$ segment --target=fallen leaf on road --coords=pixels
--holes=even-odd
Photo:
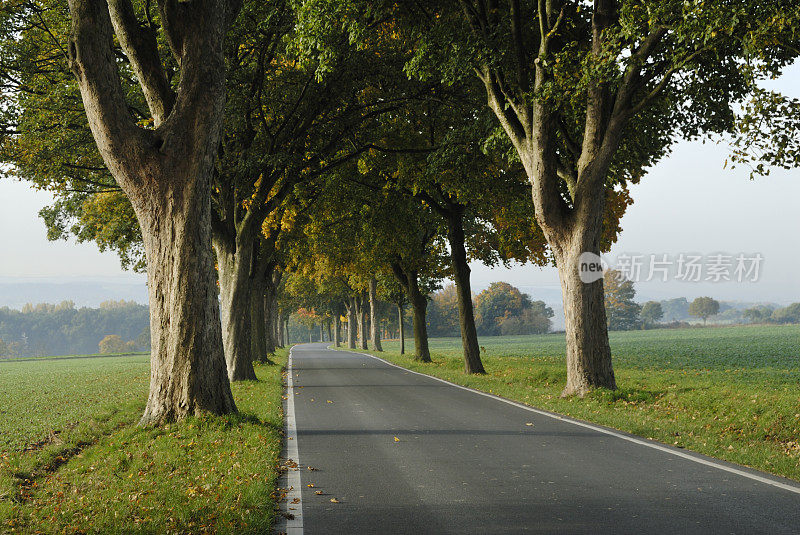
[[[533,426],[534,424],[532,422],[528,422],[524,425],[529,426]]]
[[[317,470],[317,469],[310,466],[309,466],[306,468],[310,471],[314,471]]]
[[[339,503],[339,502],[336,498],[332,498],[331,497],[330,502],[335,503]]]
[[[318,495],[322,495],[323,493],[323,491],[319,490],[314,492],[316,493],[314,494]]]
[[[312,488],[316,487],[315,486],[313,483],[312,484],[308,484],[307,487]]]
[[[396,436],[395,435],[394,440],[395,442],[399,442],[401,440]]]
[[[333,403],[333,401],[329,400],[327,400],[327,403]]]

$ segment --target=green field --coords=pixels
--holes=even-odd
[[[398,341],[385,341],[382,357],[409,368],[545,409],[616,428],[635,434],[795,479],[800,480],[800,326],[789,325],[612,332],[610,338],[618,387],[617,391],[598,390],[583,399],[559,397],[566,380],[564,334],[480,338],[487,376],[468,376],[462,373],[461,340],[453,338],[430,339],[433,364],[419,364],[400,354]],[[407,340],[407,348],[413,351],[413,340]]]
[[[0,532],[98,532],[262,532],[269,529],[275,513],[274,498],[282,429],[282,367],[288,352],[282,351],[277,357],[279,366],[255,366],[260,381],[234,384],[233,391],[241,414],[229,417],[190,418],[178,424],[146,429],[135,426],[146,402],[149,377],[148,355],[82,359],[57,359],[0,362]]]

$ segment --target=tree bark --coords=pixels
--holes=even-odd
[[[371,278],[369,285],[369,297],[370,315],[371,341],[373,349],[376,351],[382,352],[381,338],[379,324],[377,316],[378,312],[377,311],[378,306],[377,299],[377,282],[375,278]]]
[[[470,277],[470,271],[466,252],[463,225],[463,208],[453,210],[447,218],[448,238],[450,247],[454,281],[456,286],[458,301],[459,320],[462,342],[465,373],[470,374],[482,374],[486,373],[481,360],[480,351],[474,317]]]
[[[360,292],[357,298],[356,304],[357,306],[357,313],[360,349],[364,350],[368,350],[368,344],[367,323],[368,319],[366,310],[367,300],[364,292]]]
[[[356,349],[356,331],[357,327],[356,318],[357,298],[352,295],[349,299],[349,304],[347,305],[347,341],[349,349]]]
[[[567,344],[567,384],[561,396],[577,395],[582,396],[595,387],[616,388],[615,378],[608,338],[602,278],[588,285],[581,280],[577,269],[581,248],[575,248],[558,255],[559,275],[564,303],[566,340]]]
[[[255,380],[256,376],[253,366],[252,343],[251,306],[252,291],[250,273],[252,261],[252,243],[246,234],[239,232],[234,239],[215,232],[214,241],[219,275],[221,319],[224,351],[230,381]]]
[[[263,298],[265,312],[264,319],[265,351],[269,354],[274,354],[276,347],[280,345],[279,337],[276,341],[276,333],[274,327],[277,321],[276,315],[277,314],[273,307],[272,290],[268,281],[265,285],[265,294]]]
[[[409,297],[413,310],[413,327],[415,346],[415,360],[422,362],[431,362],[431,358],[428,343],[428,339],[426,319],[427,299],[418,289],[416,281],[412,283],[415,288]]]
[[[334,327],[333,332],[333,337],[334,335],[333,341],[336,348],[340,347],[340,316],[338,312],[335,312],[333,316]]]
[[[149,397],[140,425],[158,424],[204,413],[222,414],[236,411],[225,368],[212,250],[211,215],[211,175],[219,139],[225,95],[225,68],[222,50],[225,33],[239,6],[223,0],[200,0],[183,6],[182,15],[176,20],[171,11],[161,21],[171,44],[181,69],[177,99],[164,79],[154,39],[142,39],[142,28],[129,16],[133,10],[129,2],[113,2],[111,6],[104,0],[68,0],[72,27],[68,47],[69,65],[77,81],[90,128],[104,162],[132,204],[141,229],[147,264],[152,346]],[[132,63],[154,119],[155,130],[138,127],[131,113],[121,84],[113,42],[112,15],[120,36],[118,40]]]
[[[402,304],[397,305],[398,310],[399,328],[400,350],[401,355],[405,353],[405,344],[404,319],[404,308]]]
[[[537,212],[537,220],[552,250],[557,265],[562,292],[565,316],[567,382],[561,396],[577,395],[582,396],[592,389],[600,387],[616,389],[616,385],[608,336],[602,278],[589,284],[583,282],[580,277],[579,266],[581,254],[587,252],[599,256],[605,197],[602,187],[605,170],[594,168],[580,174],[581,185],[585,188],[577,199],[575,209],[566,211],[546,188],[554,182],[554,178],[547,179],[553,164],[546,159],[547,150],[527,156],[523,161],[529,176],[538,172],[542,174],[534,188],[534,202]]]
[[[252,292],[250,297],[251,305],[251,331],[252,335],[251,352],[254,359],[261,362],[272,364],[269,356],[272,352],[268,351],[267,346],[267,339],[269,335],[267,327],[266,302],[264,296],[267,290],[265,282],[263,277],[263,273],[254,277],[252,283]]]

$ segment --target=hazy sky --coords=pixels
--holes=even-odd
[[[611,251],[610,258],[623,254],[668,254],[674,257],[681,253],[710,254],[760,253],[764,258],[758,283],[694,283],[678,281],[639,283],[637,289],[641,298],[710,295],[723,299],[750,301],[768,300],[782,303],[800,301],[800,278],[796,272],[800,264],[800,170],[785,172],[774,171],[771,176],[750,181],[746,169],[731,170],[722,168],[730,148],[720,144],[680,143],[670,156],[653,169],[649,175],[631,189],[635,203],[623,218],[621,238]],[[26,183],[0,179],[0,280],[10,281],[20,277],[28,279],[103,280],[142,283],[145,276],[123,272],[114,253],[100,253],[94,245],[47,241],[44,226],[37,214],[51,199],[49,193],[31,190]],[[506,280],[535,294],[552,295],[559,288],[555,269],[520,266],[509,269],[473,265],[473,286],[478,291],[494,280]],[[772,86],[800,98],[800,66],[796,66]]]

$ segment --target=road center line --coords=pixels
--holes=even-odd
[[[414,374],[441,382],[454,387],[486,397],[544,416],[569,423],[621,439],[629,442],[667,453],[671,455],[737,475],[765,484],[780,488],[796,494],[800,494],[800,487],[765,477],[706,459],[653,442],[627,435],[561,415],[545,411],[495,395],[464,386],[436,377],[402,367],[379,357],[365,353],[346,350],[348,352],[373,358],[395,368]]]
[[[297,464],[296,468],[287,467],[287,477],[288,491],[285,499],[287,516],[285,525],[287,535],[303,535],[301,475],[296,423],[294,401],[292,347],[289,352],[287,368],[287,393],[286,416],[286,443],[287,459]]]

